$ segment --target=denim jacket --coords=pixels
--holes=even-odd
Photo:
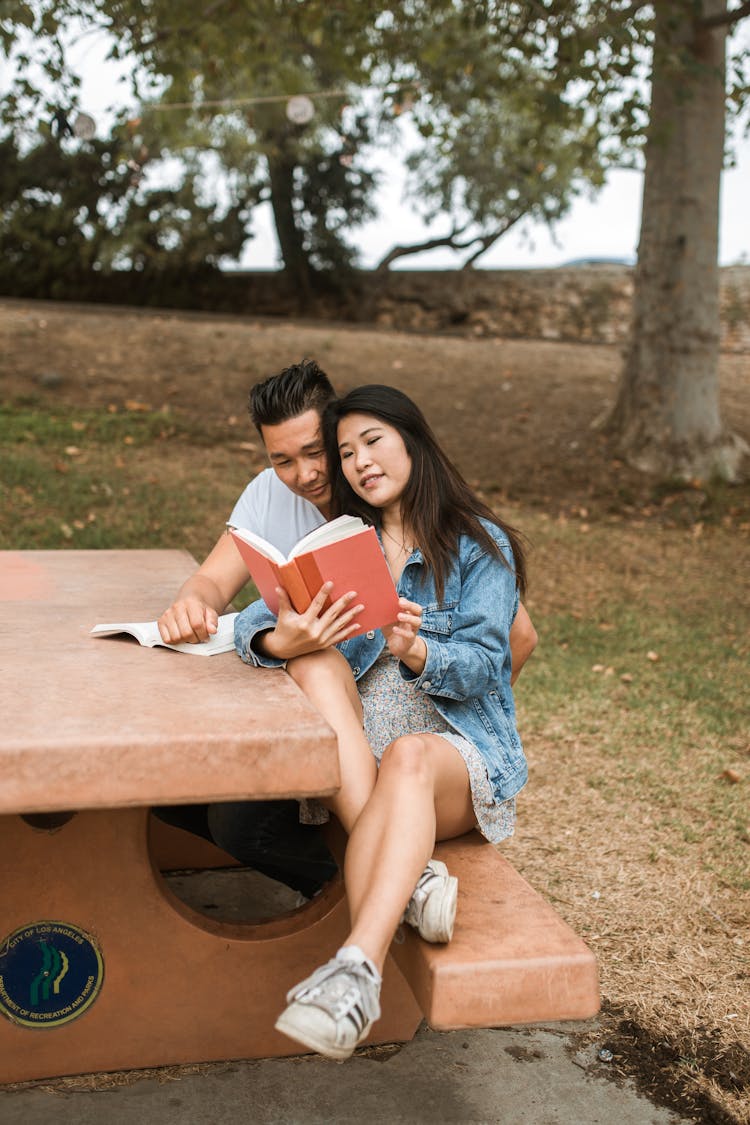
[[[516,726],[515,707],[510,682],[511,674],[510,629],[519,604],[513,571],[499,559],[488,555],[476,541],[463,535],[444,585],[443,597],[438,602],[433,578],[426,569],[420,550],[415,550],[404,567],[397,586],[399,595],[424,606],[420,635],[426,643],[427,655],[423,671],[418,676],[400,661],[400,674],[415,690],[426,693],[448,724],[475,745],[484,759],[495,797],[499,801],[513,797],[527,781],[527,765]],[[275,617],[261,600],[241,612],[235,622],[235,645],[244,662],[263,667],[283,667],[284,661],[258,653],[253,646],[256,635],[275,626]],[[361,678],[372,666],[386,645],[383,633],[378,629],[348,640],[337,646],[351,666],[355,679]],[[512,552],[506,536],[495,524],[481,521],[512,566]]]

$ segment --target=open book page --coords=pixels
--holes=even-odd
[[[208,656],[234,650],[234,623],[237,613],[230,613],[219,617],[217,633],[212,635],[207,642],[195,643],[186,642],[170,644],[162,640],[156,621],[144,622],[114,623],[98,624],[91,629],[90,635],[97,637],[112,636],[125,633],[133,636],[143,647],[164,647],[193,655]]]
[[[360,532],[368,526],[357,516],[343,515],[318,527],[300,539],[289,553],[290,560],[307,551],[314,550],[327,544],[340,541]]]
[[[239,538],[254,548],[260,554],[265,558],[280,566],[285,564],[287,560],[283,553],[271,543],[262,537],[247,529],[243,528],[230,528],[230,532],[235,539]]]
[[[307,551],[315,549],[328,543],[340,541],[366,528],[366,524],[357,516],[343,515],[316,528],[300,539],[289,553],[288,558],[270,542],[249,529],[243,528],[230,528],[232,534],[254,547],[259,553],[279,566],[283,566],[286,562]]]

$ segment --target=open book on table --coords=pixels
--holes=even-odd
[[[341,516],[304,536],[286,557],[269,542],[247,529],[230,528],[231,533],[258,590],[271,611],[277,615],[279,606],[276,588],[283,587],[296,611],[303,614],[325,581],[333,584],[326,607],[351,590],[357,592],[356,604],[363,604],[364,608],[356,617],[360,634],[396,622],[398,612],[398,595],[374,528],[367,526],[359,517]]]
[[[149,647],[159,646],[194,655],[209,656],[234,650],[234,623],[237,612],[219,616],[217,632],[204,642],[196,643],[183,642],[172,644],[162,640],[156,621],[140,622],[98,624],[91,629],[90,635],[99,637],[130,633],[142,646]]]

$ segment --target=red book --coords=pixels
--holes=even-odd
[[[349,591],[357,591],[357,602],[365,606],[356,618],[360,627],[356,635],[394,623],[399,610],[397,592],[374,528],[366,526],[358,517],[342,516],[314,530],[297,543],[287,558],[269,542],[247,529],[229,529],[260,594],[273,613],[278,614],[277,586],[285,589],[295,610],[300,614],[306,610],[325,581],[334,583],[325,608]]]

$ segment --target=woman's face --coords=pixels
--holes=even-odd
[[[398,504],[410,478],[412,462],[400,433],[392,426],[371,415],[352,412],[338,422],[337,437],[343,473],[353,490],[373,507],[385,509]]]

